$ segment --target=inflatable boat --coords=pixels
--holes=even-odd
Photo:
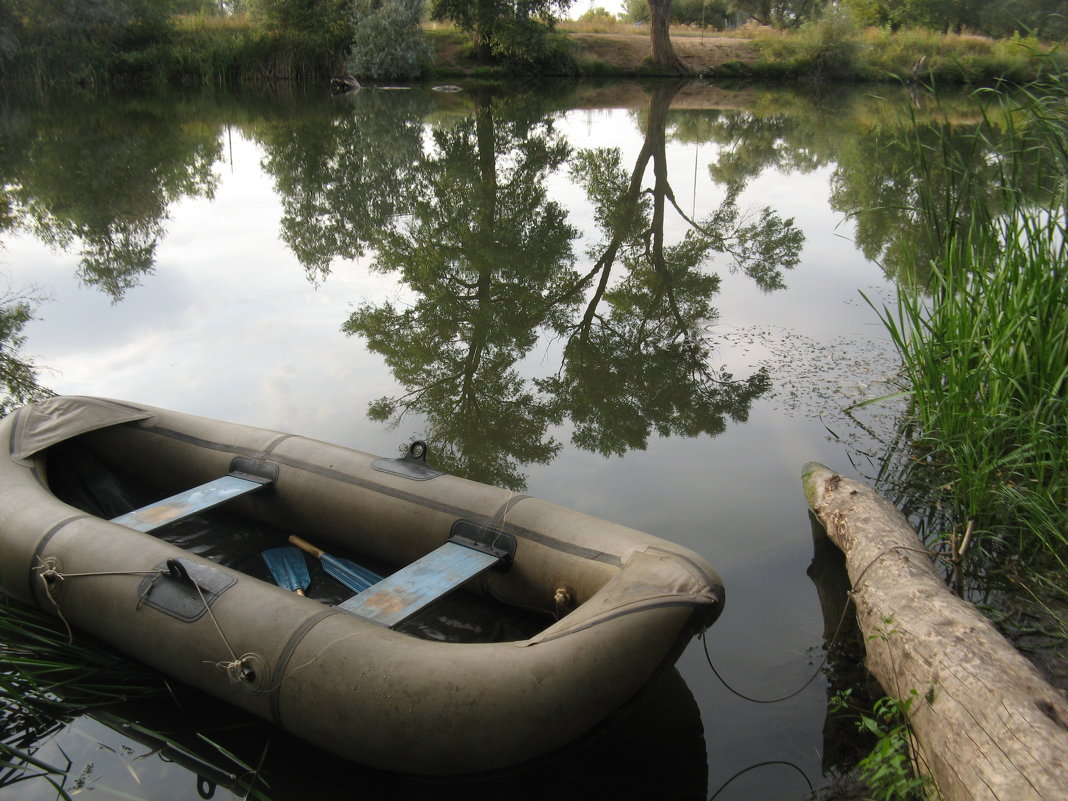
[[[427,462],[421,442],[399,458],[383,458],[302,437],[108,399],[58,397],[23,407],[0,422],[0,558],[0,586],[7,595],[31,603],[170,676],[275,723],[300,738],[357,763],[388,771],[435,776],[488,772],[534,760],[571,744],[621,712],[721,611],[725,594],[718,576],[700,555],[662,539],[533,498],[438,472]]]

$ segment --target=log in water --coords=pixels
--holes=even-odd
[[[893,505],[863,484],[837,475],[821,464],[810,462],[801,470],[808,504],[823,524],[830,538],[845,554],[859,622],[866,636],[868,668],[888,694],[902,701],[917,693],[907,713],[917,744],[916,760],[921,770],[931,775],[946,801],[983,800],[1015,801],[1068,799],[1068,702],[974,607],[949,591],[911,525]]]

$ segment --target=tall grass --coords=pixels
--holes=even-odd
[[[837,10],[792,31],[761,31],[753,36],[753,41],[761,56],[756,72],[769,75],[804,75],[837,79],[875,81],[901,78],[936,84],[991,84],[1000,79],[1021,83],[1035,79],[1064,61],[1049,45],[1034,38],[1017,36],[1001,39],[965,34],[944,34],[924,28],[906,28],[896,31],[877,28],[863,28],[850,22],[845,11]]]
[[[986,550],[1027,560],[1051,560],[1061,570],[1068,569],[1068,353],[1068,257],[1065,192],[1068,185],[1068,93],[1063,73],[1027,88],[1017,106],[1001,117],[1003,133],[995,132],[990,117],[974,136],[1004,136],[1000,150],[1009,154],[1002,162],[997,192],[984,194],[945,190],[945,195],[924,195],[918,210],[929,236],[941,245],[926,295],[901,287],[895,309],[883,311],[882,319],[902,357],[905,377],[921,433],[917,441],[927,458],[945,468],[951,478],[945,488],[957,520],[973,520]],[[936,159],[950,173],[960,165],[943,163],[957,148],[921,145],[917,136],[912,143],[917,168],[923,175]],[[1035,191],[1022,192],[1021,182],[1038,176],[1046,182],[1043,205],[1034,203]],[[971,208],[965,224],[949,225],[945,221],[962,219],[953,205],[958,197],[970,197]],[[970,177],[958,173],[956,190]]]

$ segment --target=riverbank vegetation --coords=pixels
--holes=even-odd
[[[922,188],[915,211],[923,225],[913,254],[927,253],[929,258],[905,255],[899,276],[923,276],[918,282],[900,281],[896,306],[881,315],[902,357],[904,389],[912,402],[904,453],[892,483],[915,488],[897,496],[905,507],[929,510],[928,544],[948,554],[959,588],[984,605],[1016,643],[1042,657],[1038,660],[1052,674],[1066,675],[1068,632],[1063,612],[1068,606],[1068,471],[1068,281],[1068,81],[1061,71],[1015,95],[1011,101],[989,92],[981,123],[966,140],[914,134],[908,143]],[[984,150],[995,137],[1003,144],[991,186],[967,167],[972,152]]]
[[[619,18],[593,7],[576,20],[564,20],[571,0],[524,0],[520,14],[484,13],[481,5],[441,0],[232,0],[221,2],[132,0],[69,4],[58,0],[0,0],[0,80],[9,83],[105,85],[129,83],[150,84],[261,83],[281,80],[319,82],[349,72],[368,80],[401,80],[462,75],[496,76],[654,75],[687,73],[723,77],[883,80],[895,77],[958,83],[986,83],[996,80],[1031,81],[1049,64],[1050,43],[1065,35],[1068,24],[1037,0],[1020,0],[1011,14],[999,3],[971,3],[967,11],[936,10],[937,3],[908,3],[893,11],[877,2],[824,3],[677,0],[670,4],[672,42],[683,43],[694,37],[716,37],[724,42],[712,55],[682,56],[673,67],[650,57],[650,10],[665,3],[634,0]],[[578,33],[612,36],[612,45],[590,53]]]

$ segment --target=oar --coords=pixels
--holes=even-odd
[[[279,586],[303,596],[310,583],[310,578],[304,556],[297,548],[288,546],[266,550],[262,552],[262,556],[276,582]]]
[[[357,564],[347,559],[336,557],[326,553],[321,549],[296,536],[289,536],[289,542],[319,559],[325,571],[353,591],[358,593],[381,581],[382,577],[372,571]]]

